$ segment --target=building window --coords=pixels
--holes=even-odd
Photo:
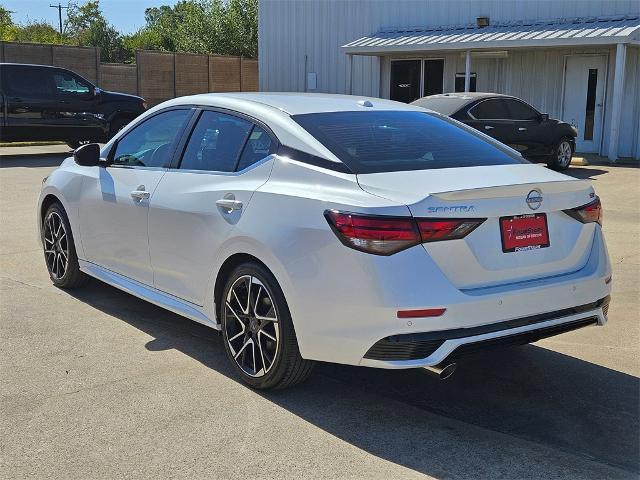
[[[455,76],[455,92],[465,92],[465,74],[463,71],[462,73],[458,72]],[[476,92],[476,82],[477,74],[473,72],[470,75],[470,85],[469,92]]]

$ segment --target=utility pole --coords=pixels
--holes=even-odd
[[[62,6],[60,3],[57,5],[50,5],[51,8],[55,8],[58,9],[59,17],[59,29],[60,39],[62,40],[63,31],[62,16],[62,9],[67,9],[70,7],[66,6]]]

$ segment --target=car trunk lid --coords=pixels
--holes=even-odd
[[[425,250],[437,264],[452,284],[461,289],[475,289],[570,273],[581,268],[586,264],[592,245],[594,224],[582,224],[562,211],[589,203],[596,196],[589,182],[572,178],[539,165],[519,164],[364,174],[358,175],[358,182],[365,191],[407,205],[414,217],[422,218],[487,218],[481,225],[464,238],[423,244]],[[505,251],[500,219],[508,223],[513,221],[512,216],[524,216],[540,225],[546,220],[549,246],[533,246],[530,250]]]

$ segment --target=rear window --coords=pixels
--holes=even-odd
[[[450,116],[469,103],[470,97],[464,97],[439,95],[420,98],[410,103],[417,106],[435,111],[444,115]]]
[[[491,165],[526,163],[522,158],[488,142],[472,131],[468,131],[451,122],[428,113],[405,111],[370,111],[366,112],[336,112],[296,115],[291,117],[323,144],[355,174]]]

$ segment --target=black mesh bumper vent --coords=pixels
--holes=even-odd
[[[570,315],[586,312],[601,307],[607,316],[610,297],[608,296],[598,301],[574,307],[482,326],[421,333],[393,335],[377,341],[367,352],[363,358],[385,361],[402,361],[423,359],[435,352],[446,340],[468,337],[536,324]],[[542,328],[523,333],[460,346],[452,355],[457,355],[461,352],[476,350],[493,345],[506,345],[525,344],[597,323],[597,317],[589,317],[555,326]]]

